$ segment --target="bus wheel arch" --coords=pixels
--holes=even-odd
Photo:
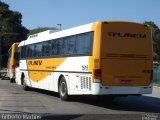
[[[69,100],[68,89],[67,83],[65,77],[62,75],[61,74],[58,80],[58,92],[61,99],[62,100],[66,101]]]

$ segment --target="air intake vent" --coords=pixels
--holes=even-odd
[[[33,38],[38,36],[38,34],[32,34],[34,35],[30,35],[29,38]]]
[[[80,84],[81,88],[81,89],[90,90],[91,92],[91,77],[83,76],[80,77],[80,82],[81,86]]]

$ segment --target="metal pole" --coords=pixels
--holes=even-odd
[[[61,29],[62,24],[57,24],[60,28],[58,29],[62,30]]]

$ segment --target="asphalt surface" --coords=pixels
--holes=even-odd
[[[138,119],[142,120],[142,117],[150,115],[152,118],[154,114],[159,116],[155,119],[160,120],[160,88],[156,87],[154,87],[153,94],[151,95],[135,96],[123,97],[119,97],[115,99],[112,103],[108,103],[108,102],[104,100],[104,101],[97,100],[94,96],[74,96],[71,100],[66,102],[61,100],[60,99],[56,93],[42,90],[34,89],[30,91],[24,91],[21,86],[17,85],[14,83],[10,83],[9,80],[0,80],[0,119],[5,116],[1,116],[4,114],[14,113],[19,114],[27,114],[34,113],[39,114],[44,117],[41,118],[50,119],[62,119],[66,120],[75,119],[81,120],[86,119],[95,119],[93,120],[102,119],[109,119],[122,120],[124,119],[129,120]]]

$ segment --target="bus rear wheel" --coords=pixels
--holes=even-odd
[[[59,90],[59,95],[61,99],[62,100],[66,101],[69,100],[68,91],[67,85],[64,77],[63,76],[60,80],[58,88]]]

